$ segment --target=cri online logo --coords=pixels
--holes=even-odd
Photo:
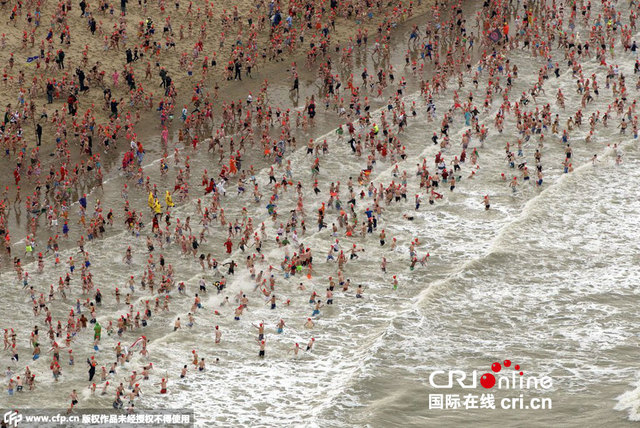
[[[487,390],[496,387],[496,389],[548,389],[552,387],[552,378],[548,376],[537,377],[531,376],[525,376],[519,364],[514,364],[509,360],[505,360],[501,363],[495,362],[490,366],[493,373],[487,372],[480,376],[480,385]],[[461,388],[468,389],[477,388],[477,384],[478,376],[477,371],[473,371],[470,376],[464,370],[449,370],[448,373],[442,370],[438,370],[431,373],[429,377],[429,382],[432,387],[440,389],[452,388],[456,382]],[[511,368],[513,364],[513,370],[508,374],[506,368]],[[442,382],[442,378],[446,376],[446,383]]]

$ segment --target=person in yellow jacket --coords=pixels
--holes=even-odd
[[[172,199],[171,195],[169,191],[166,191],[165,200],[167,207],[168,208],[172,207],[175,205],[172,201]]]
[[[154,196],[152,192],[150,192],[148,198],[148,206],[153,209],[154,208],[155,200]]]
[[[154,203],[153,209],[155,214],[161,214],[162,212],[162,207],[159,201],[156,199]]]

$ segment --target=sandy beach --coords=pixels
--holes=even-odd
[[[7,16],[0,47],[6,58],[2,166],[6,171],[0,194],[0,236],[4,237],[0,330],[5,340],[0,358],[6,367],[0,409],[6,424],[49,426],[29,418],[36,414],[64,416],[68,426],[90,426],[92,414],[101,426],[490,426],[575,426],[624,425],[640,418],[637,366],[636,282],[640,278],[634,241],[640,208],[633,186],[638,179],[636,99],[640,90],[635,1],[487,2],[267,2],[239,4],[26,3],[1,5]]]

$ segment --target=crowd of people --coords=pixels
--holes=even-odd
[[[584,0],[532,1],[487,0],[469,17],[462,1],[409,2],[325,1],[262,1],[244,9],[234,6],[216,16],[214,5],[147,4],[146,0],[132,6],[82,1],[77,12],[70,1],[57,3],[47,31],[43,10],[53,6],[34,1],[5,3],[10,27],[24,28],[21,49],[40,47],[39,54],[28,58],[32,80],[9,53],[3,85],[19,97],[6,108],[2,130],[5,158],[13,173],[0,201],[0,234],[5,240],[5,255],[26,295],[34,327],[30,332],[4,317],[4,348],[11,362],[6,371],[8,395],[36,389],[36,369],[62,392],[67,371],[76,370],[75,354],[87,355],[89,396],[112,394],[114,408],[132,410],[143,386],[169,395],[171,378],[166,375],[154,385],[150,380],[165,362],[153,359],[153,335],[180,334],[205,318],[241,320],[252,306],[266,306],[276,312],[290,305],[309,305],[310,316],[303,320],[280,319],[269,334],[265,323],[254,320],[257,357],[268,358],[268,335],[279,335],[296,322],[308,338],[306,344],[291,343],[291,353],[314,352],[316,322],[328,305],[338,305],[342,299],[366,299],[369,292],[358,280],[357,266],[373,245],[390,249],[379,262],[392,290],[402,287],[397,274],[402,270],[426,269],[430,255],[417,236],[405,243],[409,251],[396,261],[397,237],[387,235],[391,222],[415,221],[424,201],[434,207],[478,174],[482,152],[511,120],[518,132],[504,148],[507,173],[495,173],[513,194],[526,184],[543,189],[548,165],[561,165],[565,174],[574,172],[574,144],[589,144],[600,129],[616,126],[624,139],[638,138],[635,93],[640,87],[619,69],[635,51],[637,1],[602,0],[596,7]],[[123,230],[141,244],[120,248],[122,263],[137,272],[117,287],[94,281],[94,245]],[[568,106],[559,88],[553,104],[537,102],[554,79],[574,81],[581,103]],[[511,58],[512,51],[529,55],[538,71],[524,93],[511,91],[521,72]],[[336,178],[323,173],[325,164],[337,161],[335,143],[346,147],[359,168]],[[216,357],[195,348],[175,378],[185,379],[217,363]],[[121,68],[108,75],[106,62],[77,37],[102,39],[104,55],[121,54]],[[239,99],[228,95],[270,67],[287,68],[280,80],[260,79]],[[193,259],[198,271],[196,287],[175,270],[175,259]],[[419,147],[410,147],[403,135],[420,120],[430,131]],[[288,88],[287,108],[272,100],[272,87],[285,81]],[[225,340],[221,321],[205,340],[218,345]],[[586,113],[590,102],[607,96],[608,110]],[[563,146],[561,159],[545,159],[547,144]],[[309,295],[303,303],[283,296],[282,288]],[[601,73],[586,75],[582,63],[596,59]],[[77,389],[69,387],[69,413],[80,403]],[[392,166],[390,180],[374,179],[381,165]],[[404,64],[393,66],[393,48],[405,49]],[[144,365],[121,381],[115,375],[142,361]],[[477,200],[479,209],[495,209],[488,193]],[[424,147],[434,145],[437,151],[433,158],[417,158]],[[384,211],[402,205],[403,217],[386,218]],[[207,157],[207,168],[192,171],[193,159]],[[330,264],[332,275],[316,276],[319,264]],[[108,195],[110,177],[115,177],[120,195]],[[531,169],[524,148],[536,143]],[[586,141],[575,141],[576,131],[588,127]],[[336,131],[319,138],[310,137],[327,126]],[[414,86],[419,94],[417,101],[406,98]],[[80,345],[90,335],[90,349],[77,350]],[[2,34],[0,48],[6,52],[8,35]],[[144,253],[145,263],[136,265],[135,256]],[[213,27],[220,29],[212,49]],[[145,19],[131,22],[132,11]],[[159,160],[149,160],[149,153],[159,153]],[[24,298],[10,303],[25,307]]]

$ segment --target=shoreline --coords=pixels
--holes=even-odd
[[[639,178],[636,122],[633,134],[618,131],[619,116],[597,123],[597,133],[591,141],[588,124],[568,129],[572,155],[568,157],[562,137],[564,122],[579,108],[582,94],[573,90],[575,81],[594,75],[601,83],[608,73],[596,57],[579,58],[586,75],[578,78],[565,63],[542,81],[547,92],[535,95],[536,70],[547,70],[547,58],[560,59],[570,47],[551,48],[539,57],[520,44],[476,63],[459,73],[446,74],[446,90],[429,89],[437,114],[431,116],[415,86],[419,81],[403,63],[406,29],[395,41],[392,60],[398,79],[404,74],[409,80],[400,105],[387,111],[385,102],[394,85],[371,105],[371,122],[361,117],[357,145],[365,139],[363,156],[332,131],[343,121],[332,108],[326,113],[319,97],[315,128],[292,130],[298,141],[297,149],[288,144],[282,163],[292,162],[289,176],[281,168],[267,180],[273,158],[261,157],[258,143],[246,148],[241,170],[256,166],[254,185],[265,194],[253,200],[250,179],[242,191],[240,171],[212,194],[202,196],[207,177],[219,182],[217,154],[181,146],[179,163],[170,159],[166,177],[154,159],[160,136],[150,134],[144,172],[152,179],[145,190],[115,171],[89,199],[89,211],[97,198],[121,214],[120,186],[129,183],[131,206],[145,227],[128,230],[119,217],[104,237],[77,250],[71,237],[58,265],[45,257],[46,269],[36,273],[37,261],[24,260],[32,282],[22,281],[20,270],[3,269],[5,326],[17,331],[20,358],[10,363],[21,376],[26,363],[39,378],[36,389],[4,399],[13,409],[44,403],[64,409],[71,387],[80,391],[79,407],[68,409],[71,415],[129,400],[129,410],[193,408],[199,425],[281,425],[303,421],[312,425],[442,425],[528,422],[542,425],[566,418],[582,422],[622,420],[636,418],[637,389],[620,398],[626,381],[637,380],[635,350],[639,329],[632,314],[637,302],[635,253],[627,235],[637,222],[640,204],[624,184]],[[436,389],[429,375],[452,368],[468,373],[489,371],[506,358],[501,374],[510,375],[511,363],[520,365],[528,377],[553,379],[554,389],[534,391]],[[190,155],[189,195],[171,208],[170,240],[164,241],[164,216],[158,234],[151,230],[145,195],[157,183],[158,199],[171,188]],[[53,314],[50,340],[63,343],[62,359],[46,355],[32,361],[29,330]],[[554,402],[553,412],[513,412],[497,407],[504,396],[541,393]],[[495,408],[432,406],[431,395],[463,396],[495,393]],[[108,368],[116,359],[117,373],[106,374],[96,393],[87,382],[85,356]],[[617,89],[603,86],[583,110],[586,119],[606,109]],[[289,102],[289,80],[282,78],[269,89],[269,103],[274,109]],[[70,255],[77,261],[68,286],[54,290],[56,280],[70,274],[65,262]],[[101,339],[95,340],[91,324],[82,327],[79,318],[94,318],[103,326]],[[388,117],[409,111],[414,99],[417,112],[404,126]],[[553,32],[549,16],[539,17],[534,34]],[[358,72],[372,63],[365,51],[365,61],[353,69],[354,85],[363,85]],[[464,153],[466,135],[469,157],[456,174],[454,156]],[[63,364],[63,382],[55,384],[50,372],[56,363]],[[622,61],[620,74],[636,79],[632,61]],[[302,98],[317,91],[313,72],[305,72],[311,82]],[[71,212],[73,234],[80,234],[75,204]],[[57,320],[73,324],[56,335],[52,328]],[[306,154],[305,140],[313,136],[317,151]],[[76,356],[76,367],[67,366],[66,347]],[[516,64],[521,74],[500,86]],[[567,96],[567,110],[555,97],[561,88]],[[239,93],[251,87],[245,81],[233,85]],[[555,113],[559,118],[558,132],[549,130]],[[640,90],[640,81],[630,92],[634,104]],[[198,355],[207,361],[206,370],[198,371]],[[389,133],[375,136],[374,121]],[[119,382],[131,385],[121,393],[113,390]],[[319,149],[324,135],[328,141],[328,154]],[[229,163],[228,135],[222,160]],[[41,336],[48,349],[46,320]],[[278,125],[268,129],[271,137],[278,135]],[[490,105],[482,108],[485,87]],[[497,119],[504,113],[504,133]],[[562,170],[570,157],[574,168]],[[478,126],[488,129],[486,142]],[[589,400],[600,392],[606,400]],[[477,121],[468,112],[478,107]],[[533,118],[522,127],[521,116]],[[267,203],[277,205],[274,217]],[[448,183],[440,165],[450,172]],[[226,288],[216,289],[224,276]],[[354,179],[367,170],[366,180]],[[615,58],[623,48],[616,44]]]
[[[304,97],[314,95],[314,83],[318,80],[313,68],[310,70],[303,66],[304,57],[301,53],[280,62],[267,62],[264,67],[254,72],[256,77],[250,80],[244,80],[241,86],[239,82],[222,80],[218,83],[221,96],[218,103],[244,100],[248,92],[258,93],[263,81],[263,75],[267,77],[279,73],[283,75],[289,71],[291,62],[297,62],[301,81],[299,98],[304,106]],[[161,155],[160,130],[156,124],[144,124],[158,120],[158,111],[142,111],[140,123],[136,126],[136,133],[148,152],[141,167],[145,169],[157,164]],[[127,150],[122,137],[118,146],[107,154],[101,153],[101,161],[105,167],[110,167],[103,179],[103,184],[114,181],[123,181],[132,186],[133,181],[123,176],[118,165],[122,156]],[[296,130],[291,133],[297,137],[305,137],[315,140],[336,128],[328,123],[340,123],[331,109],[326,114],[323,108],[319,108],[315,126],[308,131]],[[417,23],[422,25],[429,14],[425,12],[421,15],[415,15],[396,26],[393,31],[392,43],[400,49],[405,48],[406,39],[411,25]],[[288,78],[283,81],[270,81],[269,90],[282,104],[288,104],[293,101],[288,95],[289,82]],[[10,223],[12,234],[12,247],[17,249],[19,255],[26,235],[25,229],[20,227],[24,220],[16,221],[16,215]],[[369,54],[372,44],[370,39],[369,44],[357,49],[358,57],[365,56],[365,64],[357,60],[353,74],[358,74],[370,62]],[[77,204],[77,199],[84,192],[89,197],[98,196],[99,186],[83,184],[75,193],[73,205]],[[169,145],[174,147],[177,143],[176,136],[181,125],[177,115],[171,123]],[[72,248],[77,238],[85,233],[75,233],[71,231],[69,241],[60,241],[60,248]],[[393,48],[389,61],[399,68],[402,64],[402,56]],[[371,98],[371,105],[374,110],[384,105],[386,99]],[[420,88],[413,79],[408,79],[409,92]],[[424,79],[430,77],[430,64],[425,69]],[[261,163],[265,160],[256,152],[256,163]],[[217,107],[218,114],[214,116],[214,124],[219,120],[220,107]],[[7,266],[9,261],[3,256],[0,264]],[[431,1],[426,1],[421,7],[430,8]],[[34,187],[23,186],[26,192],[33,191]],[[336,56],[336,52],[329,52],[330,59]],[[46,243],[38,239],[42,249]],[[46,226],[41,225],[39,229],[42,233]],[[387,95],[394,90],[387,88]],[[272,105],[274,96],[269,97]],[[173,156],[169,148],[169,158]],[[14,196],[9,192],[10,200]],[[178,94],[185,94],[181,89]],[[77,161],[83,160],[80,156]],[[402,40],[398,40],[399,34]],[[272,135],[276,132],[272,129]]]

